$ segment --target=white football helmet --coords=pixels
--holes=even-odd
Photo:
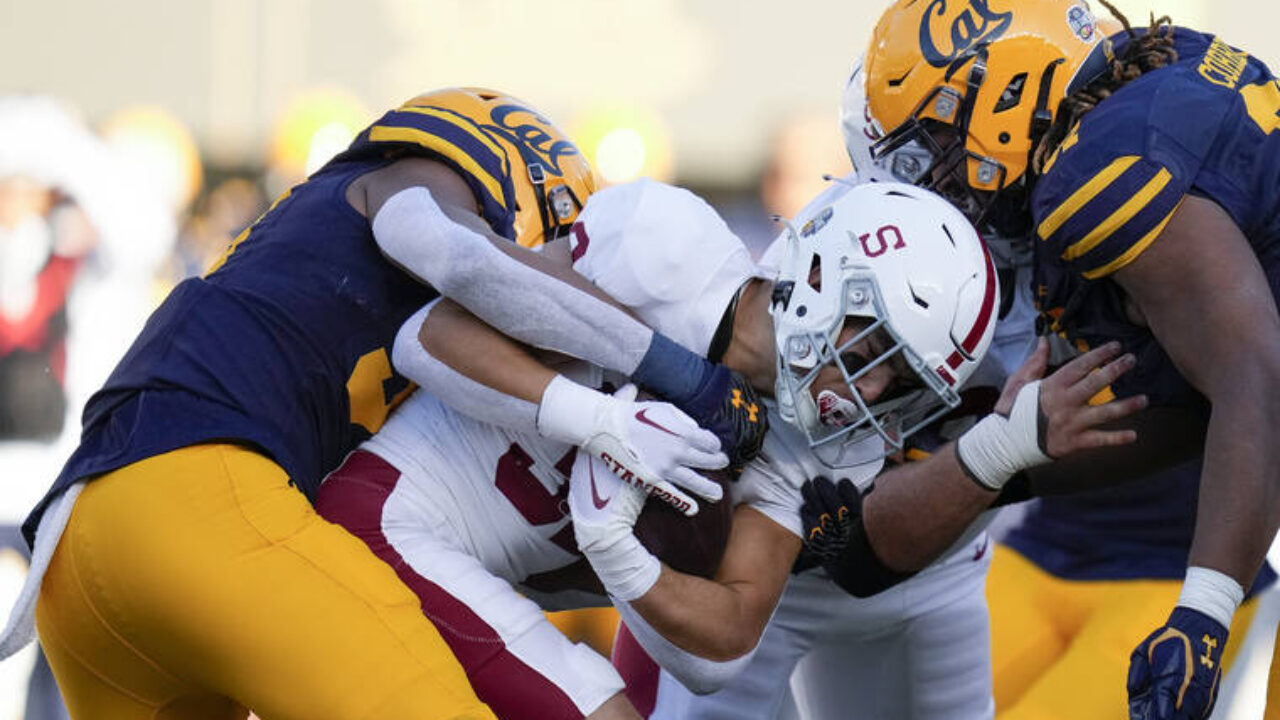
[[[881,182],[853,186],[842,183],[826,192],[827,202],[813,204],[789,226],[772,305],[778,364],[775,394],[781,416],[804,431],[818,456],[877,434],[883,439],[885,454],[900,450],[906,437],[959,404],[958,387],[973,373],[991,343],[999,301],[998,278],[983,240],[958,210],[932,192],[903,183]],[[897,371],[903,391],[887,393],[869,404],[860,397],[855,382],[886,361]],[[852,403],[828,391],[815,395],[814,381],[828,364],[838,368],[851,393]],[[841,355],[878,334],[880,341],[874,357],[852,363]],[[840,334],[849,319],[863,318],[867,326],[840,345]]]
[[[909,142],[880,157],[874,155],[873,148],[884,135],[883,128],[871,113],[866,94],[866,78],[863,68],[863,58],[856,61],[842,94],[840,111],[841,127],[847,151],[860,182],[879,182],[896,181],[916,185],[933,161],[927,149],[917,142]]]

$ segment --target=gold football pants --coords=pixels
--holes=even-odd
[[[80,496],[44,580],[37,609],[38,632],[73,718],[79,720],[244,718],[250,708],[264,720],[495,718],[473,693],[462,670],[432,624],[423,616],[416,596],[359,540],[319,517],[301,493],[289,486],[286,474],[268,458],[236,445],[192,446],[141,461],[91,481]]]
[[[1130,653],[1148,634],[1165,623],[1181,592],[1180,580],[1071,581],[1046,573],[1010,547],[996,546],[986,588],[992,623],[992,663],[998,720],[1128,720],[1126,683]],[[1246,601],[1235,614],[1223,658],[1224,671],[1230,668],[1257,609],[1255,600]]]

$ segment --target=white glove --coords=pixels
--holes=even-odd
[[[1053,460],[1040,448],[1039,433],[1039,393],[1041,381],[1037,380],[1027,384],[1018,391],[1010,415],[1006,417],[993,413],[987,416],[960,437],[956,445],[957,454],[962,465],[971,478],[986,488],[997,491],[1017,472]]]
[[[699,511],[696,501],[676,487],[682,487],[711,502],[720,500],[724,491],[719,484],[700,475],[692,468],[717,469],[727,466],[728,460],[714,434],[701,428],[683,412],[668,403],[635,401],[637,391],[634,385],[626,385],[611,396],[586,388],[557,375],[544,391],[537,418],[538,430],[546,437],[576,445],[606,462],[610,470],[627,482],[658,498],[691,517]]]
[[[662,568],[659,561],[643,547],[633,533],[633,527],[648,497],[645,490],[624,480],[612,472],[608,463],[586,453],[578,453],[570,479],[569,504],[577,544],[610,595],[620,600],[631,601],[644,595],[658,579]]]

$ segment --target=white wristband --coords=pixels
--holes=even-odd
[[[1225,574],[1209,568],[1192,566],[1188,568],[1179,599],[1177,604],[1200,612],[1214,619],[1225,628],[1230,629],[1232,617],[1244,598],[1244,590],[1239,583]]]
[[[1052,459],[1041,450],[1038,437],[1039,391],[1040,381],[1035,381],[1023,386],[1016,397],[1008,418],[995,414],[990,414],[961,436],[956,445],[957,455],[963,468],[969,476],[982,486],[998,492],[1013,474],[1030,467],[1048,462]]]
[[[644,596],[657,581],[661,573],[661,564],[639,541],[632,533],[620,534],[612,544],[603,547],[597,544],[581,548],[608,594],[618,600],[629,602]]]
[[[598,417],[602,405],[608,401],[609,396],[573,382],[558,374],[545,389],[538,409],[537,420],[538,431],[545,437],[575,446],[584,445],[596,432],[599,425]]]

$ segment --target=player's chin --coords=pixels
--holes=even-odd
[[[714,575],[719,566],[726,547],[731,523],[732,507],[728,496],[729,476],[726,471],[702,471],[703,475],[719,483],[725,490],[725,497],[715,503],[700,500],[698,513],[689,518],[667,504],[653,498],[647,501],[634,527],[635,535],[645,547],[666,565],[677,571],[708,578]]]

